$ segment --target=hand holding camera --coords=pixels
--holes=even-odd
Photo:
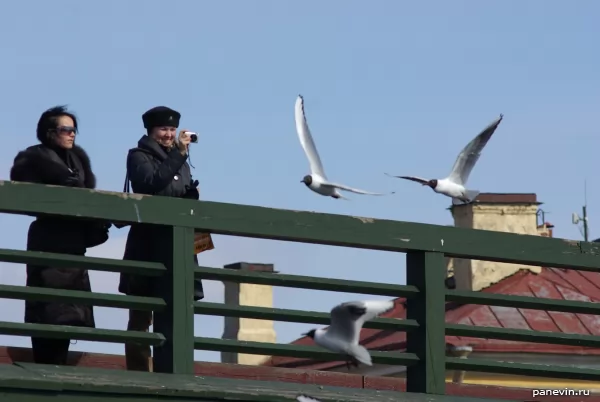
[[[181,130],[178,137],[177,144],[179,149],[183,156],[183,154],[185,154],[190,143],[197,143],[198,139],[197,133],[192,132],[185,130]]]
[[[187,130],[181,130],[178,135],[177,144],[178,148],[182,154],[182,155],[186,153],[191,140],[190,136],[187,134]]]

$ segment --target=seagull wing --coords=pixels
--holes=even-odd
[[[374,318],[377,316],[393,309],[394,305],[394,301],[356,301],[343,303],[331,310],[331,324],[327,331],[333,336],[352,344],[357,344],[359,340],[361,328],[365,322]]]
[[[386,173],[387,176],[398,178],[409,180],[420,183],[424,185],[425,185],[430,181],[427,179],[417,177],[407,176],[393,176]]]
[[[303,394],[296,396],[296,401],[299,402],[320,402],[320,401],[307,395],[301,395]]]
[[[448,179],[457,184],[465,185],[473,168],[480,157],[483,149],[499,125],[503,118],[502,114],[489,125],[470,142],[466,146],[460,153],[457,158]]]
[[[335,187],[336,188],[347,191],[359,194],[372,195],[380,196],[383,195],[394,194],[394,192],[388,193],[376,193],[354,188],[341,184],[337,183],[333,183],[326,180],[324,180],[321,184],[325,186]]]
[[[311,173],[321,176],[322,178],[326,178],[326,176],[317,150],[307,123],[305,114],[303,97],[299,95],[295,104],[295,121],[297,133],[301,144],[309,161]]]
[[[356,322],[366,311],[365,307],[362,302],[351,302],[349,303],[343,303],[333,308],[330,313],[331,323],[327,330],[328,334],[346,343],[352,343],[354,339],[358,339],[358,334],[360,331],[360,326],[356,327]]]

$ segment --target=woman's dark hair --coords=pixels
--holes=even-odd
[[[48,135],[48,131],[56,129],[58,125],[58,118],[62,116],[68,116],[73,120],[75,129],[79,128],[76,116],[71,112],[67,110],[66,104],[62,106],[56,106],[49,109],[42,113],[37,125],[37,130],[36,132],[38,140],[45,145],[49,139]]]

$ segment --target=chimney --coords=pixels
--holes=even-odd
[[[543,237],[553,237],[553,231],[554,225],[548,222],[544,222],[543,224],[537,226],[537,230],[539,235]]]
[[[538,227],[537,220],[538,206],[542,204],[537,201],[537,194],[515,193],[480,193],[472,204],[454,206],[450,208],[456,227],[506,232],[531,235],[552,235],[551,225]],[[520,270],[525,269],[537,273],[541,273],[541,267],[474,260],[466,260],[455,258],[451,263],[454,273],[457,289],[478,291],[502,280]]]
[[[273,321],[233,317],[225,317],[223,339],[234,339],[242,341],[250,341],[272,343],[276,343],[276,335]],[[229,282],[223,282],[225,290],[225,304],[229,306],[249,306],[273,308],[273,291],[272,286]],[[221,352],[221,362],[226,363],[232,363],[248,365],[258,365],[271,356],[254,355],[229,352]],[[233,269],[246,271],[276,273],[272,264],[235,263],[224,266],[225,269]]]

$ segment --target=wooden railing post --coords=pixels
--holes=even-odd
[[[169,248],[168,252],[171,256],[170,260],[166,261],[167,273],[161,280],[162,295],[168,305],[163,313],[155,313],[154,330],[165,335],[166,341],[162,346],[154,348],[154,372],[181,374],[193,374],[194,366],[194,316],[193,305],[194,277],[193,246],[194,232],[193,228],[171,227],[171,235],[169,241],[165,241],[165,247]]]
[[[443,253],[413,251],[407,254],[406,272],[408,285],[416,286],[419,290],[418,297],[407,299],[407,318],[417,320],[419,328],[407,333],[407,352],[416,354],[420,360],[416,365],[407,367],[407,392],[434,394],[445,394],[445,292],[444,281],[446,274],[445,262]]]

